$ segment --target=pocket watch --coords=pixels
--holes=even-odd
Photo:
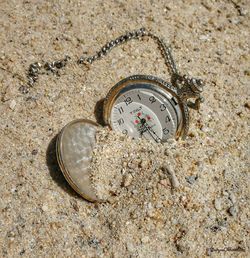
[[[185,138],[188,131],[189,119],[188,106],[184,98],[183,93],[187,93],[187,89],[182,88],[182,91],[161,79],[153,76],[143,75],[133,75],[117,83],[110,91],[105,99],[104,108],[104,120],[112,129],[123,133],[135,138],[143,137],[158,142],[164,142],[170,138],[174,138],[178,139],[180,137]],[[201,91],[202,81],[192,81],[197,84],[197,91]],[[200,99],[196,101],[196,105],[199,105]]]
[[[171,81],[167,82],[152,75],[133,75],[124,79],[111,88],[105,99],[103,109],[103,120],[111,129],[135,138],[141,137],[158,142],[165,142],[171,138],[178,139],[181,137],[183,140],[187,136],[189,127],[189,107],[198,110],[204,99],[200,94],[203,90],[204,82],[200,79],[190,78],[185,75],[181,75],[178,71],[172,55],[170,47],[166,45],[164,41],[144,28],[129,32],[107,43],[95,55],[88,57],[80,57],[77,61],[79,65],[84,65],[89,66],[95,61],[104,57],[114,48],[129,41],[134,39],[138,40],[146,38],[151,38],[158,46],[164,59],[166,65],[171,76]],[[63,173],[70,185],[81,195],[88,200],[94,201],[98,200],[91,186],[90,173],[89,169],[95,142],[96,123],[82,119],[71,122],[63,128],[57,140],[57,154],[58,162]],[[53,73],[58,73],[71,59],[67,56],[63,59],[42,64],[37,62],[30,65],[27,76],[28,80],[27,87],[23,86],[19,89],[24,92],[34,85],[43,70]]]

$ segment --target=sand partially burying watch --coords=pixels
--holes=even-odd
[[[92,175],[91,176],[91,180],[96,193],[97,197],[102,200],[114,201],[123,198],[131,196],[139,192],[144,195],[148,188],[155,188],[159,182],[169,184],[169,188],[178,186],[178,181],[173,172],[173,168],[175,162],[173,156],[166,151],[175,145],[175,141],[168,142],[168,145],[158,144],[143,138],[135,139],[132,138],[106,128],[99,128],[96,133],[96,145],[93,151],[93,156],[91,166]]]

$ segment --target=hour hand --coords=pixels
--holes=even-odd
[[[141,125],[139,128],[139,132],[141,137],[143,134],[144,133],[147,131],[147,127],[145,125]]]

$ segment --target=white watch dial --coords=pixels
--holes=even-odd
[[[165,94],[161,94],[150,88],[150,85],[144,85],[145,87],[141,85],[133,85],[133,88],[125,91],[119,95],[113,104],[110,117],[111,127],[115,130],[136,138],[141,137],[153,140],[157,142],[163,141],[175,137],[178,121],[176,111],[174,107],[175,103],[171,95]]]

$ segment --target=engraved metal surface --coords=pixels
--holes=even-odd
[[[98,201],[98,199],[91,184],[90,175],[91,173],[90,168],[90,164],[92,159],[92,155],[93,149],[95,145],[95,135],[97,126],[94,122],[84,119],[76,120],[66,125],[62,130],[57,140],[57,157],[59,165],[63,174],[68,182],[74,190],[87,200],[92,201]]]

